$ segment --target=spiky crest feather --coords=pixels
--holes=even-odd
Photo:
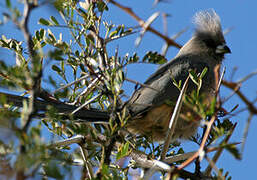
[[[224,39],[220,22],[220,18],[213,9],[209,9],[211,10],[201,11],[199,12],[194,16],[193,21],[196,26],[195,32],[197,36],[198,35],[205,34],[205,35],[208,34],[212,36],[216,36],[216,38],[223,38],[219,40],[223,40]]]

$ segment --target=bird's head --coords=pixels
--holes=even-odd
[[[214,10],[209,10],[205,11],[201,11],[197,13],[196,14],[193,19],[194,24],[196,25],[195,32],[192,38],[183,46],[181,50],[182,51],[180,54],[190,53],[202,55],[207,56],[205,55],[212,57],[219,63],[224,59],[224,54],[228,53],[232,53],[231,52],[229,48],[226,44],[226,43],[222,30],[219,17]]]

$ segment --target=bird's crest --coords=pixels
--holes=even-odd
[[[213,9],[209,9],[211,10],[201,11],[199,12],[194,16],[193,21],[196,26],[196,34],[209,34],[213,36],[218,36],[223,35],[221,26],[220,22],[220,18]]]

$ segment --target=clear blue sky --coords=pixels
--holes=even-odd
[[[182,45],[191,37],[194,27],[191,22],[192,16],[198,11],[213,8],[220,16],[223,29],[233,28],[231,32],[226,35],[226,41],[232,52],[232,54],[227,55],[224,64],[227,70],[225,78],[229,78],[233,67],[239,67],[233,79],[238,80],[253,71],[257,71],[257,60],[254,55],[257,50],[257,0],[251,0],[246,1],[238,0],[218,0],[214,1],[200,0],[170,0],[169,3],[161,3],[154,8],[152,6],[153,0],[139,0],[121,1],[119,2],[132,8],[141,18],[145,20],[155,12],[159,11],[168,13],[171,15],[168,19],[168,33],[171,36],[188,26],[188,31],[180,36],[176,41]],[[256,136],[257,126],[256,117],[252,121],[243,156],[243,160],[239,161],[234,159],[230,154],[225,152],[220,159],[218,163],[218,167],[223,168],[229,172],[233,179],[237,180],[246,179],[253,179],[256,175],[256,166],[257,158],[256,154],[257,150]],[[128,52],[131,54],[137,52],[141,57],[148,51],[159,51],[164,43],[161,39],[150,33],[146,33],[140,46],[135,49],[134,42],[137,35],[112,42],[108,47],[109,54],[114,54],[114,50],[118,45],[120,55],[124,55]],[[109,12],[105,12],[104,19],[115,24],[125,24],[131,26],[137,25],[136,21],[119,9],[111,5],[109,5]],[[127,76],[131,79],[143,82],[150,74],[154,72],[157,67],[156,65],[129,65]],[[41,26],[37,24],[39,17],[49,18],[51,14],[58,17],[58,14],[53,12],[47,5],[33,12],[30,23],[31,25],[30,29],[32,33]],[[236,131],[232,137],[231,142],[237,142],[241,141],[244,127],[246,123],[247,113],[243,113],[231,119],[238,124]],[[257,75],[243,85],[242,90],[251,101],[256,97],[256,87]],[[8,38],[12,38],[16,37],[22,41],[22,37],[12,24],[8,24],[8,28],[0,27],[0,35],[5,33]],[[224,105],[230,110],[234,105],[239,104],[240,108],[245,106],[236,96]],[[163,32],[162,18],[160,16],[153,24],[159,31]],[[171,59],[179,50],[171,47],[167,55],[167,59]],[[126,83],[124,87],[128,95],[132,93],[134,85]],[[225,98],[231,92],[222,87],[221,94]],[[8,53],[1,50],[0,52],[7,58]],[[64,38],[68,39],[69,35],[64,32]],[[0,12],[6,11],[1,5]],[[53,30],[57,35],[60,29]],[[15,59],[12,55],[8,57]]]

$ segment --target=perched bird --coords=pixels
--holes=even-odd
[[[225,54],[231,52],[226,43],[223,35],[219,17],[214,10],[197,12],[193,19],[196,26],[195,32],[192,37],[180,50],[174,59],[159,67],[156,72],[149,77],[144,84],[151,87],[151,88],[143,86],[136,90],[126,104],[126,106],[132,118],[128,121],[127,128],[132,133],[139,134],[150,137],[154,140],[161,141],[165,139],[171,117],[180,92],[178,88],[173,83],[173,79],[184,82],[188,76],[190,68],[200,74],[206,66],[208,70],[206,74],[205,74],[200,92],[205,94],[206,98],[206,103],[210,103],[211,98],[214,97],[215,91],[215,74],[214,70],[217,65],[221,64]],[[194,135],[199,125],[199,116],[187,107],[183,106],[178,120],[175,129],[172,139],[174,140],[179,138],[186,139]],[[187,93],[189,93],[196,89],[194,83],[190,80],[188,87]],[[168,105],[166,101],[173,101],[174,105]]]

